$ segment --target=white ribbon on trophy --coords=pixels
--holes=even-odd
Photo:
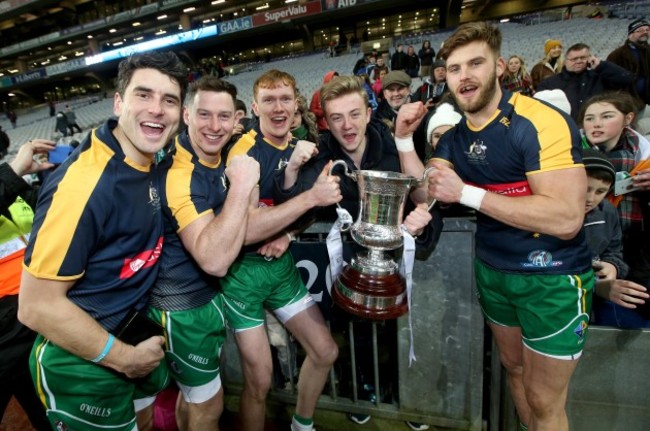
[[[404,241],[403,252],[399,270],[401,275],[405,278],[406,285],[407,300],[409,312],[408,314],[409,336],[409,368],[416,359],[414,349],[414,342],[412,324],[412,304],[411,300],[412,296],[412,290],[413,280],[412,273],[414,265],[415,255],[415,239],[409,232],[406,227],[402,224],[400,228],[402,232]]]

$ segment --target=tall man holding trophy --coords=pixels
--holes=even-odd
[[[458,202],[477,211],[476,255],[475,268],[477,291],[482,309],[498,345],[502,362],[508,372],[510,386],[520,420],[520,429],[566,431],[568,427],[565,405],[569,381],[584,347],[593,287],[593,274],[582,227],[586,175],[581,161],[580,135],[569,117],[545,104],[522,95],[502,91],[497,80],[507,66],[500,55],[501,35],[497,28],[485,23],[470,23],[462,26],[446,41],[439,55],[446,61],[449,89],[466,116],[458,125],[443,135],[434,154],[436,170],[429,175],[428,195],[448,204]],[[399,112],[410,118],[397,126],[396,141],[403,167],[411,175],[420,175],[424,169],[413,148],[412,135],[425,111],[420,103],[403,106]]]

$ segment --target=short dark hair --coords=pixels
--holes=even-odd
[[[172,79],[177,82],[181,90],[181,100],[183,100],[186,91],[187,81],[186,67],[180,60],[176,54],[170,51],[158,52],[150,52],[134,54],[121,61],[118,67],[117,88],[117,92],[123,97],[126,90],[135,71],[139,69],[155,69],[168,76]]]
[[[590,50],[590,48],[587,44],[583,43],[577,43],[573,45],[572,45],[568,48],[566,52],[568,53],[574,51],[580,51],[585,49]]]
[[[240,110],[244,112],[244,115],[248,114],[247,113],[247,108],[245,102],[240,99],[236,99],[235,102],[235,111]]]
[[[604,182],[610,185],[613,184],[614,180],[609,172],[599,169],[586,168],[586,172],[588,177],[596,179]]]
[[[220,92],[228,93],[233,98],[233,104],[236,104],[237,96],[237,88],[231,83],[210,75],[205,75],[199,79],[190,83],[184,102],[184,106],[189,106],[193,103],[194,98],[199,91]]]

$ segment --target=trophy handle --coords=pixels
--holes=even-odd
[[[429,173],[435,170],[437,168],[433,167],[429,167],[423,172],[422,177],[418,182],[418,186],[421,186],[428,178]],[[429,203],[428,207],[429,211],[434,206],[437,201],[438,200],[434,199]]]
[[[339,215],[339,219],[341,219],[341,225],[340,230],[344,232],[349,230],[351,228],[353,221],[347,211],[341,207],[341,206],[337,201],[337,214]],[[344,171],[345,175],[351,178],[356,182],[356,175],[349,173],[347,163],[343,160],[336,160],[331,164],[328,175],[332,175],[334,168],[338,165],[342,165],[345,169]]]

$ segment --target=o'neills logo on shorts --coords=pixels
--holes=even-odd
[[[68,429],[67,425],[64,422],[60,421],[55,421],[55,430],[58,431],[67,431]]]
[[[111,414],[111,408],[109,408],[94,406],[83,403],[80,406],[80,411],[84,412],[84,413],[98,417],[109,417]]]
[[[125,259],[120,274],[120,279],[124,279],[129,278],[136,274],[141,269],[153,266],[157,261],[161,254],[163,242],[163,237],[160,237],[154,249],[145,251],[140,253],[133,258],[129,258]]]

